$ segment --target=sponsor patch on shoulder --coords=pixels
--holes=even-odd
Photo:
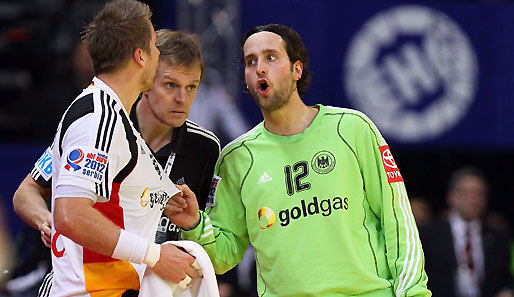
[[[69,151],[66,156],[66,161],[64,164],[64,169],[77,175],[83,176],[96,183],[102,183],[108,164],[108,155],[104,152],[95,148],[85,147],[76,147]]]
[[[403,180],[403,179],[400,172],[398,167],[393,157],[389,147],[387,145],[379,147],[379,148],[381,155],[382,160],[384,167],[388,180],[389,183],[400,182],[404,181]]]
[[[49,180],[52,174],[52,152],[49,146],[42,155],[37,161],[35,165],[35,166],[45,181]]]
[[[215,206],[215,198],[218,186],[222,178],[218,176],[214,175],[213,176],[211,184],[211,185],[207,199],[206,206],[207,207],[211,207]]]

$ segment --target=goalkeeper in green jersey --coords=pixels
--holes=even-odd
[[[186,195],[187,207],[173,216],[172,220],[184,229],[181,237],[199,242],[208,251],[217,273],[224,273],[240,262],[249,242],[255,247],[259,296],[363,296],[374,297],[405,296],[431,296],[424,267],[424,256],[402,177],[387,144],[373,123],[363,114],[354,110],[319,105],[311,107],[304,104],[301,98],[309,85],[308,55],[301,38],[293,29],[282,25],[273,24],[253,28],[244,35],[241,42],[247,90],[262,110],[264,121],[226,146],[223,150],[216,166],[206,212],[199,211],[195,198]]]

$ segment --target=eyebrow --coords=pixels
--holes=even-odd
[[[279,51],[275,49],[265,49],[261,52],[264,54],[275,53],[279,53]],[[250,57],[255,56],[257,55],[253,53],[251,53],[244,57],[245,60]]]
[[[175,83],[175,82],[179,82],[173,77],[168,75],[164,75],[163,78],[171,81]],[[195,83],[199,83],[202,81],[199,79],[197,80],[193,80],[189,82],[185,83],[188,84]]]

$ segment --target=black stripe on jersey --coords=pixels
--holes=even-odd
[[[53,274],[54,272],[53,270],[51,271],[45,275],[42,283],[40,287],[38,292],[37,297],[46,297],[50,295],[50,291],[52,287]]]
[[[231,149],[230,151],[223,155],[221,160],[220,161],[220,165],[218,166],[220,169],[219,171],[221,171],[221,169],[223,163],[226,157],[234,151],[239,148],[245,144],[245,142],[256,140],[262,133],[258,133],[254,138],[250,139],[243,140],[240,144]],[[218,173],[218,175],[220,175],[219,172]]]
[[[94,112],[93,94],[89,94],[85,96],[74,101],[65,114],[60,130],[59,139],[59,154],[62,155],[62,144],[63,138],[66,132],[70,125],[80,118],[90,113]]]
[[[394,262],[395,273],[396,279],[399,279],[399,275],[402,268],[398,269],[398,260],[400,259],[400,255],[399,253],[400,249],[399,244],[400,239],[399,230],[399,223],[395,209],[394,204],[395,206],[395,196],[392,187],[390,187],[392,197],[391,201],[391,205],[395,219],[396,235],[396,249],[397,247],[396,259]],[[400,266],[402,265],[400,262]]]
[[[367,215],[366,214],[366,207],[365,203],[367,202],[369,209],[372,211],[376,218],[378,218],[375,211],[372,208],[367,195],[364,191],[364,197],[362,205],[364,209],[364,217],[362,223],[363,226],[366,231],[368,239],[369,246],[373,257],[377,276],[380,277],[379,272],[377,260],[375,251],[371,242],[371,236],[370,232],[366,226]],[[342,134],[341,136],[340,129],[342,120],[345,115],[353,115],[355,114],[341,112],[343,113],[339,113],[329,114],[330,115],[339,115],[340,117],[337,126],[337,132],[340,138],[350,150],[353,154],[357,163],[358,163],[358,159],[357,155],[355,151],[348,142],[344,138]],[[364,179],[362,179],[364,184]]]
[[[36,166],[34,166],[30,173],[30,174],[34,180],[37,180],[40,175],[39,170],[38,171]]]
[[[100,101],[102,109],[102,115],[98,129],[95,147],[96,148],[108,153],[108,147],[111,143],[112,137],[114,126],[117,120],[117,117],[115,109],[116,102],[107,94],[101,91]],[[108,132],[111,131],[111,133]]]
[[[48,180],[48,181],[44,179],[44,178],[40,173],[39,168],[38,170],[36,166],[34,166],[30,174],[33,179],[41,186],[44,188],[48,188],[51,187],[51,176]]]
[[[96,141],[95,148],[99,148],[99,142],[101,138],[101,133],[105,116],[105,112],[104,97],[105,94],[104,91],[101,91],[100,94],[100,102],[102,110],[102,112],[98,129]]]
[[[98,148],[105,152],[105,148],[107,139],[107,132],[109,128],[111,123],[111,119],[113,112],[113,111],[110,107],[109,101],[110,97],[107,95],[105,101],[104,99],[104,103],[108,106],[106,111],[107,113],[107,118],[106,123],[102,128],[102,134],[103,136],[101,140],[100,145]]]
[[[105,197],[110,197],[109,189],[108,184],[109,186],[109,163],[106,167],[104,176],[104,180],[101,186],[102,186],[105,192]]]
[[[376,270],[376,274],[380,277],[379,272],[377,260],[375,251],[371,242],[371,237],[370,232],[366,225],[367,216],[366,207],[366,202],[368,202],[368,205],[371,210],[371,206],[369,204],[366,193],[363,195],[367,198],[362,200],[363,204],[362,202],[364,217],[362,223],[362,225],[366,231],[369,245],[372,253]]]
[[[215,141],[219,144],[220,142],[218,138],[213,132],[202,127],[195,123],[188,120],[187,119],[186,124],[187,128],[204,133],[211,137]]]
[[[105,101],[106,106],[108,106],[107,111],[108,114],[106,124],[103,128],[103,136],[100,149],[105,152],[109,152],[106,148],[108,131],[113,128],[112,126],[115,121],[111,121],[111,118],[115,112],[114,109],[114,104],[109,104],[110,100],[111,99],[109,95],[107,95]],[[110,141],[112,139],[109,139],[109,143]]]
[[[118,117],[116,112],[114,112],[113,124],[111,125],[110,130],[108,141],[106,148],[106,152],[108,152],[110,149],[111,142],[113,137],[114,129],[115,125],[116,127],[117,117]],[[115,110],[116,101],[113,100],[111,104],[112,110]]]
[[[266,294],[267,290],[267,285],[265,279],[263,278],[261,273],[262,269],[260,267],[260,261],[259,263],[257,252],[255,252],[255,258],[256,264],[259,269],[256,270],[259,271],[259,276],[263,282],[264,286],[264,291],[258,296],[260,297],[264,296]]]
[[[95,193],[99,195],[102,195],[100,194],[101,190],[100,192],[100,187],[98,183],[95,183]],[[108,168],[109,167],[106,167],[106,173]]]
[[[102,113],[96,139],[95,148],[96,148],[105,152],[108,153],[109,151],[113,136],[115,127],[117,120],[117,114],[115,109],[116,101],[103,91],[100,91],[100,104],[102,109]],[[104,178],[102,184],[95,184],[95,192],[99,195],[105,197],[109,197],[109,188],[108,184],[109,178],[108,179],[109,163],[105,170]]]
[[[126,166],[113,178],[113,183],[121,183],[132,171],[137,164],[138,152],[138,145],[136,136],[134,134],[128,118],[126,116],[122,110],[120,109],[119,114],[121,117],[126,134],[126,138],[128,142],[131,155],[130,159]]]

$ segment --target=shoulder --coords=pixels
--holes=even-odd
[[[375,124],[367,115],[360,111],[354,109],[326,106],[325,109],[325,117],[332,120],[331,125],[337,125],[339,132],[344,138],[351,139],[360,139],[369,135],[376,139],[376,142],[382,145],[386,143]]]
[[[224,147],[218,160],[217,167],[226,166],[234,166],[238,168],[246,168],[253,162],[253,158],[250,149],[252,143],[262,134],[259,128],[260,124],[255,127],[247,132],[238,137]]]
[[[186,120],[185,125],[186,130],[187,134],[191,136],[195,143],[196,144],[205,147],[205,146],[211,149],[216,151],[217,154],[219,154],[221,149],[220,141],[216,135],[211,131],[205,128],[190,120]]]
[[[81,143],[101,150],[107,152],[115,140],[120,138],[118,136],[123,130],[132,132],[129,122],[125,114],[121,111],[122,107],[118,101],[105,92],[97,88],[88,87],[73,101],[64,114],[59,131],[59,147],[61,148],[62,143],[66,138],[72,142],[74,138]]]
[[[255,140],[261,135],[260,128],[262,124],[262,122],[254,127],[250,130],[238,137],[226,145],[223,149],[221,154],[224,155],[228,154],[242,147],[246,143],[251,142]]]
[[[72,124],[78,120],[99,121],[104,117],[108,119],[115,117],[120,108],[117,103],[116,100],[100,89],[94,88],[90,86],[82,91],[82,93],[75,98],[65,112],[62,121],[63,127],[66,127]]]
[[[345,122],[349,122],[357,124],[367,125],[372,124],[372,122],[367,115],[366,115],[362,112],[357,110],[346,108],[337,107],[329,106],[325,106],[325,115],[330,116],[335,116],[339,115],[341,119],[345,121]]]

